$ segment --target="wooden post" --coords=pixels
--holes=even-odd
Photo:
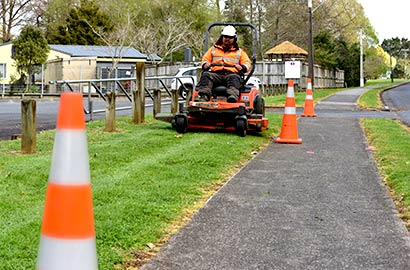
[[[144,122],[145,116],[145,63],[143,62],[138,62],[137,64],[136,62],[136,67],[137,91],[139,92],[140,98],[140,102],[138,103],[140,107],[140,112],[139,116],[138,123],[140,123]]]
[[[154,96],[153,113],[154,119],[156,115],[161,112],[161,90],[159,89],[154,89]]]
[[[116,131],[115,130],[116,104],[115,99],[116,101],[116,97],[115,92],[111,92],[106,94],[106,116],[105,131],[110,132]]]
[[[141,100],[141,96],[139,92],[139,90],[133,90],[132,93],[132,123],[136,124],[140,124],[141,122],[141,104],[140,106]]]
[[[21,102],[21,109],[22,117],[21,121],[22,125],[22,132],[21,141],[22,153],[27,154],[34,153],[36,146],[36,101],[32,99],[29,100],[24,98]]]
[[[172,89],[171,92],[171,113],[174,114],[178,112],[178,96],[179,98],[178,90],[176,89]]]

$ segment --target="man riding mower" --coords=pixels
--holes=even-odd
[[[207,47],[209,30],[216,25],[225,26],[220,36],[215,45],[208,49],[204,55],[202,63],[203,73],[197,87],[193,92],[189,105],[185,108],[180,104],[179,112],[174,116],[173,125],[179,133],[184,133],[188,130],[198,129],[219,130],[235,131],[239,136],[245,136],[247,131],[255,131],[259,132],[268,128],[268,119],[264,117],[264,100],[259,93],[258,89],[251,85],[247,85],[247,82],[253,73],[255,67],[256,57],[256,51],[257,31],[253,25],[246,23],[211,23],[207,29],[205,43],[205,51]],[[238,47],[235,26],[244,26],[249,27],[254,31],[252,63],[244,51]]]

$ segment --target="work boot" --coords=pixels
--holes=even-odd
[[[233,96],[235,95],[230,95],[229,97],[228,95],[227,102],[230,103],[236,103],[237,101],[237,97]]]

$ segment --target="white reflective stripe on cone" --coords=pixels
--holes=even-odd
[[[37,265],[36,269],[39,270],[98,270],[98,265],[96,253],[96,245],[95,238],[91,238],[78,240],[76,239],[57,239],[41,235]]]
[[[285,97],[294,97],[294,87],[288,87],[287,90],[287,96]]]
[[[62,130],[57,129],[56,132],[53,151],[50,174],[49,177],[49,183],[64,184],[71,185],[86,184],[90,183],[89,164],[87,142],[85,130]]]
[[[296,114],[296,108],[294,107],[285,107],[284,115],[285,114]]]
[[[312,89],[312,84],[309,82],[307,86],[308,89]]]
[[[311,95],[306,95],[306,99],[311,100],[313,99],[313,96]]]

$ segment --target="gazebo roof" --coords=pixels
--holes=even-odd
[[[265,52],[265,54],[270,55],[282,55],[286,54],[291,55],[308,55],[308,53],[303,49],[299,47],[288,41],[285,41],[280,44],[276,46]]]

